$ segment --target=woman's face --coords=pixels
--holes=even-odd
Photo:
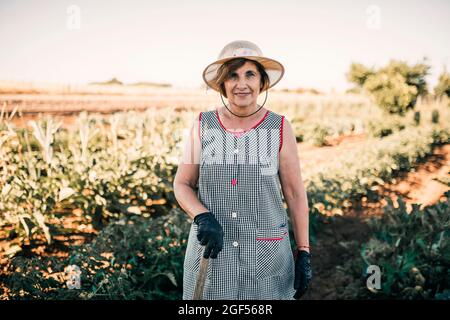
[[[261,76],[254,63],[247,61],[245,64],[235,71],[231,73],[230,77],[224,82],[225,89],[229,103],[239,107],[255,106],[258,97],[260,93],[261,80]]]

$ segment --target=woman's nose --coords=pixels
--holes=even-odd
[[[242,78],[239,78],[237,85],[239,89],[246,89],[247,87],[247,81],[245,77],[240,77]]]

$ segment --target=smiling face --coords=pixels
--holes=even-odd
[[[257,98],[260,93],[261,87],[261,76],[255,64],[247,60],[241,67],[230,73],[228,78],[224,82],[224,86],[227,99],[233,105],[237,107],[249,107],[256,106]]]

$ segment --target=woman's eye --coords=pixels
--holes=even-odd
[[[230,77],[230,79],[237,79],[238,77],[238,75],[236,74],[231,74]],[[256,75],[253,73],[248,73],[250,74],[246,74],[246,77],[251,78],[249,77],[253,77]]]

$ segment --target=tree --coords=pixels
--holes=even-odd
[[[368,68],[363,65],[359,63],[352,63],[350,67],[350,70],[348,74],[347,73],[347,78],[349,82],[357,84],[358,87],[362,87],[369,76],[371,76],[375,74],[375,72],[372,68]]]
[[[391,60],[389,64],[384,68],[383,68],[378,72],[385,72],[393,76],[399,74],[403,76],[407,85],[416,87],[417,91],[417,95],[422,95],[427,93],[427,87],[425,78],[429,73],[430,66],[425,63],[426,59],[421,63],[418,63],[410,67],[407,63],[401,61],[395,60]]]
[[[399,73],[391,74],[384,72],[371,77],[365,82],[364,86],[366,90],[372,93],[378,105],[388,112],[402,115],[409,109],[414,107],[417,95],[417,88],[406,83],[406,79]]]
[[[438,82],[434,90],[435,95],[439,97],[442,96],[447,95],[447,97],[450,97],[450,76],[445,67],[438,79]]]
[[[373,95],[378,105],[386,111],[390,113],[394,113],[402,115],[409,109],[413,109],[419,95],[423,95],[427,93],[427,86],[425,78],[429,72],[430,66],[426,64],[426,58],[424,61],[411,66],[404,62],[396,60],[391,60],[386,66],[376,70],[373,68],[368,68],[361,64],[357,63],[353,63],[347,76],[348,80],[354,83],[359,87],[364,89]]]

